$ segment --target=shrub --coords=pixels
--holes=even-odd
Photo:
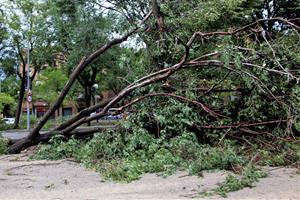
[[[73,138],[72,138],[67,141],[64,140],[64,137],[60,136],[55,136],[50,140],[48,144],[39,145],[39,146],[36,153],[31,157],[34,159],[44,159],[55,160],[65,158],[76,157],[74,158],[79,157],[81,148],[81,143],[80,141]]]
[[[0,137],[0,155],[5,154],[7,152],[8,140],[4,138]]]

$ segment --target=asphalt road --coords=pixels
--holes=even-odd
[[[21,129],[17,129],[13,130],[9,130],[1,131],[0,134],[1,135],[6,138],[13,139],[13,140],[17,139],[21,139],[27,136],[29,132],[28,131],[24,129],[25,130]],[[41,133],[43,133],[42,131]]]
[[[25,138],[29,133],[30,132],[25,129],[16,129],[12,130],[9,130],[1,131],[0,134],[1,135],[6,138],[14,140],[19,139]],[[113,128],[113,126],[111,125],[105,125],[101,126],[103,125],[99,126],[94,126],[86,127],[82,127],[76,128],[81,130],[83,129],[86,129],[94,127],[105,128]],[[42,134],[46,132],[45,130],[40,132]]]

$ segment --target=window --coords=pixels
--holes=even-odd
[[[63,108],[63,114],[62,112],[63,117],[71,116],[72,114],[72,108]]]

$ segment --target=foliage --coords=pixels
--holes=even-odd
[[[7,152],[8,140],[4,138],[0,137],[0,155],[5,154]]]
[[[2,112],[4,108],[5,105],[10,105],[10,106],[14,104],[15,102],[13,98],[9,95],[5,93],[0,93],[0,112]]]
[[[254,183],[259,181],[259,178],[263,178],[267,176],[267,173],[251,165],[245,168],[240,176],[236,176],[231,174],[227,176],[225,182],[221,183],[218,188],[214,189],[214,192],[222,196],[223,197],[227,197],[227,193],[235,191],[240,190],[246,187],[254,187]]]
[[[223,148],[225,147],[221,148],[206,148],[202,150],[200,155],[199,155],[197,160],[194,161],[192,165],[190,165],[190,171],[197,173],[197,172],[201,172],[203,170],[218,169],[224,169],[231,170],[233,165],[242,165],[245,163],[245,159],[242,157],[237,155],[237,154],[231,147]]]
[[[261,155],[260,161],[259,159],[258,164],[262,165],[273,166],[292,165],[296,165],[299,164],[300,158],[300,148],[298,144],[297,144],[281,142],[277,144],[277,145],[280,150],[281,151],[274,151],[263,149],[259,152],[260,157]]]
[[[0,121],[0,131],[4,130],[8,130],[13,128],[13,125],[11,124],[6,124],[1,118]]]
[[[15,79],[15,77],[11,76],[6,76],[4,80],[1,80],[1,92],[6,94],[12,97],[14,100],[17,99],[18,95],[18,92],[19,86]]]
[[[277,153],[270,150],[261,150],[259,155],[262,155],[257,161],[251,161],[257,152],[256,147],[248,147],[248,150],[232,141],[228,140],[224,140],[220,144],[212,146],[201,140],[193,133],[188,131],[187,127],[183,126],[177,126],[177,129],[173,127],[169,115],[176,113],[173,119],[173,123],[183,123],[188,124],[190,117],[194,117],[189,112],[188,106],[184,104],[172,101],[174,106],[165,106],[170,112],[162,109],[150,115],[157,117],[160,123],[160,134],[157,138],[150,130],[151,125],[147,110],[138,113],[130,116],[127,120],[122,123],[122,129],[107,131],[95,135],[92,139],[85,141],[77,140],[73,138],[66,141],[61,137],[52,139],[49,144],[39,146],[38,150],[33,158],[38,159],[58,159],[72,157],[83,163],[88,167],[97,170],[104,178],[116,181],[129,182],[138,179],[145,173],[157,173],[164,176],[174,173],[177,170],[187,170],[191,174],[201,176],[203,170],[223,169],[226,170],[236,170],[236,168],[244,168],[241,178],[234,176],[229,176],[224,184],[214,191],[220,195],[224,195],[228,192],[250,186],[256,181],[263,176],[263,172],[257,170],[248,164],[250,162],[257,164],[269,165],[271,161],[271,156]],[[286,149],[280,149],[277,155],[291,155],[288,159],[283,161],[280,165],[291,164],[288,160],[292,158],[295,160],[299,159],[299,154],[296,150],[297,146],[290,145],[286,143],[281,144],[286,145]],[[263,155],[269,155],[269,158]]]
[[[184,122],[188,124],[190,117],[194,117],[189,112],[188,105],[173,102],[172,106],[165,106],[171,111],[163,110],[158,110],[157,113],[152,113],[160,123],[160,136],[157,138],[150,130],[152,118],[149,118],[147,110],[141,110],[136,114],[132,114],[127,120],[122,123],[122,129],[107,131],[97,134],[91,139],[87,141],[80,141],[73,138],[66,141],[62,138],[56,138],[46,145],[40,145],[34,157],[36,159],[58,159],[72,157],[84,164],[88,167],[96,170],[106,179],[124,182],[128,182],[139,179],[145,173],[157,173],[164,176],[172,174],[177,170],[186,170],[191,174],[201,176],[203,170],[212,170],[216,169],[227,170],[240,173],[240,175],[229,175],[224,182],[219,185],[216,189],[201,194],[206,195],[218,194],[222,196],[226,196],[228,192],[239,190],[245,187],[253,187],[255,182],[267,175],[261,170],[253,166],[256,165],[289,165],[299,160],[299,147],[282,141],[281,148],[277,151],[262,148],[258,150],[256,146],[249,147],[241,146],[233,141],[225,140],[218,144],[210,145],[201,140],[184,126],[177,126],[177,129],[173,128],[169,115],[176,114],[173,119],[175,123]],[[280,160],[276,155],[280,155]]]
[[[88,55],[99,47],[99,45],[105,43],[110,37],[114,23],[113,18],[109,17],[98,11],[98,7],[93,4],[93,1],[82,1],[70,2],[69,5],[56,0],[53,5],[53,15],[55,30],[55,35],[60,42],[61,48],[66,58],[66,62],[64,66],[67,74],[71,74],[74,68],[84,56]],[[119,66],[119,58],[122,53],[122,49],[117,47],[116,47],[103,54],[89,65],[86,69],[81,72],[77,80],[81,87],[79,93],[84,94],[86,107],[90,106],[92,98],[95,94],[100,92],[93,86],[97,83],[100,87],[100,91],[104,89],[117,91],[119,85],[116,76],[122,76],[125,70]]]
[[[27,127],[27,115],[23,114],[20,116],[20,121],[19,128],[22,129],[26,129]],[[35,125],[38,119],[34,116],[32,115],[30,115],[30,125],[31,127]]]
[[[0,51],[1,57],[0,62],[1,68],[5,75],[5,78],[14,78],[13,84],[17,82],[19,85],[18,100],[15,117],[15,128],[17,128],[19,124],[19,118],[21,114],[21,106],[25,96],[26,78],[25,73],[30,70],[30,79],[32,81],[39,70],[45,65],[50,65],[53,61],[53,56],[56,52],[57,49],[53,37],[53,29],[49,15],[47,4],[45,1],[21,0],[16,1],[6,1],[3,5],[5,15],[3,24],[6,35],[5,39],[3,41],[3,45]],[[28,57],[25,50],[29,50],[30,67],[28,71],[25,67],[27,63]]]
[[[65,140],[66,139],[61,136],[56,136],[52,138],[51,137],[50,143],[52,144],[42,145],[41,145],[37,152],[33,157],[35,159],[49,159],[54,160],[73,157],[78,154],[78,152],[80,148],[80,142],[74,139],[71,139],[66,142]]]
[[[50,103],[54,101],[61,91],[65,83],[68,79],[65,73],[60,69],[54,69],[50,68],[42,71],[39,75],[38,79],[34,81],[35,86],[34,93],[34,99],[41,99],[49,102]],[[68,99],[71,96],[67,96]]]
[[[51,45],[50,46],[52,36],[51,31],[51,26],[47,17],[47,7],[45,6],[45,2],[38,2],[30,0],[20,0],[12,2],[6,2],[4,5],[5,11],[4,26],[7,33],[9,37],[4,40],[2,52],[5,58],[3,61],[11,61],[9,62],[3,62],[3,68],[7,75],[14,75],[20,73],[20,77],[24,75],[19,72],[19,64],[24,65],[26,57],[25,54],[24,49],[29,48],[31,49],[30,54],[30,58],[33,68],[40,68],[42,64],[47,64],[53,53],[53,49]]]
[[[64,140],[52,140],[50,145],[41,145],[35,158],[42,159],[58,159],[72,156],[84,163],[89,167],[96,168],[106,178],[127,182],[138,179],[143,173],[160,173],[164,175],[172,173],[177,170],[182,169],[189,170],[190,173],[200,175],[202,170],[219,169],[231,169],[231,165],[243,165],[245,162],[244,157],[237,155],[235,149],[228,144],[218,147],[212,147],[208,145],[199,144],[194,134],[184,129],[186,128],[176,130],[169,126],[170,121],[164,120],[162,115],[160,120],[165,123],[161,130],[160,138],[156,138],[146,129],[135,123],[141,121],[145,117],[145,113],[139,113],[136,117],[132,117],[126,122],[124,122],[124,127],[118,131],[111,131],[98,134],[84,144],[71,139],[66,142],[61,142]],[[188,111],[178,109],[178,120],[188,116]],[[184,106],[183,104],[175,104],[174,109],[179,105]],[[168,134],[167,131],[172,131],[172,134]]]
[[[189,169],[190,173],[200,175],[202,170],[217,169],[223,169],[228,168],[232,164],[243,164],[243,158],[237,155],[230,149],[223,148],[203,147],[195,144],[190,141],[192,135],[186,135],[170,140],[171,145],[166,143],[160,144],[164,141],[157,140],[142,130],[134,135],[129,135],[123,139],[121,135],[112,137],[114,133],[106,134],[99,134],[89,141],[84,144],[77,140],[71,139],[64,143],[61,137],[50,140],[51,144],[40,146],[34,157],[36,159],[57,159],[73,157],[82,162],[88,167],[94,168],[101,173],[103,177],[117,181],[122,181],[129,182],[138,179],[143,173],[159,173],[162,175],[170,174],[179,169]],[[187,148],[184,144],[191,143],[194,145],[189,148],[189,153],[183,151]],[[225,158],[219,160],[222,154]],[[212,160],[210,156],[214,157]]]

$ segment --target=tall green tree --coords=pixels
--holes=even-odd
[[[92,1],[85,1],[74,2],[69,5],[67,4],[61,5],[61,1],[57,1],[55,6],[58,6],[57,11],[59,15],[55,16],[56,28],[58,40],[60,41],[67,57],[68,62],[66,64],[67,72],[71,73],[73,68],[80,60],[83,56],[97,49],[100,44],[108,40],[113,31],[113,21],[108,16],[104,16],[95,6]],[[121,49],[119,48],[115,48],[106,53],[96,60],[86,69],[80,74],[77,80],[82,87],[84,92],[85,101],[86,107],[90,107],[94,95],[94,91],[93,85],[97,83],[100,85],[102,84],[96,80],[101,80],[96,76],[108,76],[108,71],[113,70],[117,73],[119,68],[118,59]],[[64,32],[68,29],[67,33]]]
[[[43,64],[51,64],[54,52],[53,41],[51,35],[51,27],[47,11],[47,2],[27,0],[18,0],[16,1],[10,1],[6,3],[3,12],[5,13],[4,24],[5,30],[8,36],[3,44],[3,51],[5,59],[3,59],[1,64],[6,74],[13,74],[17,75],[17,79],[20,83],[19,95],[15,117],[16,118],[14,126],[18,127],[21,111],[22,103],[24,99],[26,87],[27,61],[27,56],[26,52],[28,48],[30,52],[30,74],[31,83]]]

